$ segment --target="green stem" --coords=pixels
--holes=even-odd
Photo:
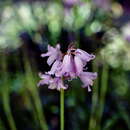
[[[42,130],[48,130],[48,128],[45,118],[44,112],[42,108],[42,107],[38,93],[38,90],[35,85],[36,85],[36,82],[35,75],[34,75],[37,71],[34,64],[34,66],[31,66],[31,63],[30,63],[28,58],[26,52],[23,51],[24,59],[25,76],[25,80],[27,83],[28,88],[26,89],[29,90],[31,92],[31,96],[34,102],[35,110],[35,111],[37,114],[36,116],[39,122],[41,129]],[[34,117],[35,119],[35,114]]]
[[[9,103],[9,94],[8,96],[6,91],[3,95],[3,105],[5,113],[7,117],[8,122],[11,130],[16,130],[15,121],[14,123],[13,115],[12,115]]]
[[[59,130],[64,130],[64,91],[65,90],[61,89],[60,94],[60,125],[61,129]]]
[[[109,67],[107,64],[103,66],[102,74],[101,79],[101,87],[100,94],[101,92],[99,99],[99,105],[97,119],[98,126],[96,130],[100,130],[101,128],[101,122],[104,108],[107,91],[108,85],[108,77],[109,71]]]
[[[98,115],[97,114],[98,105],[97,105],[99,101],[99,93],[98,95],[99,87],[99,77],[97,77],[97,79],[95,81],[93,88],[92,103],[92,107],[90,115],[89,126],[89,130],[95,130],[95,129],[97,125],[96,118],[94,118]],[[97,72],[98,74],[99,70],[97,63],[97,60],[94,60],[93,65],[93,72]]]

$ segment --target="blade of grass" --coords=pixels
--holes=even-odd
[[[97,120],[98,125],[97,126],[96,130],[101,130],[101,121],[104,109],[105,102],[106,92],[107,94],[108,80],[108,70],[109,68],[107,64],[104,64],[103,67],[101,79],[101,87],[100,92],[99,103],[99,107],[97,113],[98,113]]]
[[[97,77],[97,79],[95,81],[93,88],[92,103],[91,111],[89,123],[89,130],[95,130],[96,125],[97,126],[96,122],[97,124],[96,119],[97,109],[98,105],[97,107],[98,103],[98,99],[99,101],[98,97],[98,93],[99,85],[98,86],[99,82],[99,77]],[[93,63],[93,71],[98,73],[99,69],[98,71],[97,61],[96,58]]]
[[[27,84],[29,88],[26,88],[30,90],[32,98],[33,98],[37,114],[37,119],[38,117],[39,123],[40,125],[42,130],[48,130],[47,124],[45,118],[44,114],[40,100],[37,87],[36,86],[37,84],[34,77],[35,77],[32,70],[29,62],[28,61],[27,57],[25,58],[24,56],[24,64],[25,72],[25,76],[27,83]],[[34,68],[33,68],[34,70],[36,69]]]
[[[7,64],[5,55],[3,54],[1,57],[1,64],[2,78],[3,83],[2,90],[2,98],[4,110],[9,124],[11,130],[16,130],[16,128],[15,121],[14,121],[10,106],[10,96],[9,98],[10,92],[9,87],[10,83],[9,85],[9,79],[7,69]]]

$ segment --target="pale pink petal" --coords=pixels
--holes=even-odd
[[[62,68],[61,73],[63,73],[67,72],[71,70],[71,55],[65,55],[62,63]]]
[[[71,55],[65,55],[63,61],[61,68],[61,71],[58,73],[56,74],[60,76],[66,75],[64,76],[74,76],[75,74],[75,68],[73,59]]]
[[[89,85],[88,88],[88,92],[91,92],[91,89]]]
[[[42,79],[49,79],[50,77],[50,75],[39,73],[39,77]]]
[[[42,56],[40,57],[47,57],[48,56],[47,64],[50,66],[55,60],[61,60],[62,56],[62,54],[60,50],[60,45],[59,44],[55,47],[57,48],[51,47],[53,46],[48,45],[48,52],[40,55]]]
[[[47,74],[43,74],[39,73],[39,76],[42,80],[39,81],[38,86],[46,84],[48,85],[52,80],[51,76]]]
[[[53,52],[57,49],[52,46],[48,45],[48,52]]]
[[[76,74],[79,75],[83,70],[83,63],[79,57],[77,56],[75,56],[74,59],[75,66],[76,70]]]
[[[90,86],[94,85],[93,84],[93,80],[96,79],[97,75],[97,73],[87,72],[82,72],[79,77],[80,77],[81,81],[83,82],[83,86],[81,87],[88,87],[88,91],[92,90],[90,88]]]
[[[48,46],[48,52],[46,53],[41,54],[41,57],[46,57],[52,55],[55,49],[49,45]]]
[[[46,57],[51,55],[47,52],[48,53],[45,53],[41,54],[41,57]]]
[[[92,92],[91,91],[90,85],[86,85],[84,84],[83,83],[82,88],[86,88],[87,87],[88,88],[88,92]]]
[[[76,52],[76,56],[79,56],[83,61],[88,62],[96,57],[92,54],[90,54],[80,49],[77,49]]]
[[[50,89],[56,89],[57,87],[55,83],[51,83],[48,87]]]
[[[59,51],[60,49],[60,44],[57,44],[56,47]]]
[[[50,66],[56,59],[56,56],[55,55],[51,55],[47,60],[47,64]]]
[[[57,89],[58,90],[60,91],[62,89],[67,89],[67,86],[65,86],[62,79],[59,79]]]
[[[49,85],[51,83],[49,81],[52,79],[43,79],[42,81],[41,79],[37,85],[38,86],[45,85]]]
[[[56,60],[52,66],[50,71],[47,73],[52,75],[55,74],[60,68],[61,63],[62,64],[60,61]]]
[[[37,85],[38,86],[44,85],[45,83],[45,81],[44,80],[40,80]]]
[[[52,51],[50,50],[54,47],[51,47],[49,44],[48,47],[48,51]]]

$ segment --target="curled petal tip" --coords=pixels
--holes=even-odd
[[[57,49],[60,49],[60,45],[59,42],[56,46]]]
[[[91,54],[91,58],[94,59],[95,57],[95,55]]]
[[[91,92],[91,89],[89,85],[88,88],[88,92]]]
[[[49,55],[46,54],[41,54],[41,57],[45,57]]]

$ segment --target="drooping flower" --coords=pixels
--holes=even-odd
[[[60,76],[64,75],[69,76],[72,78],[74,78],[78,76],[79,76],[79,74],[83,71],[85,66],[87,63],[88,62],[93,59],[95,58],[95,56],[91,54],[89,54],[86,52],[80,49],[76,49],[72,47],[71,46],[68,50],[66,55],[64,56],[62,65],[61,67],[61,71],[59,72]]]
[[[47,85],[48,85],[50,80],[51,80],[51,76],[46,74],[41,74],[40,72],[39,76],[42,80],[39,81],[38,86],[46,84]]]
[[[74,62],[75,68],[75,72],[77,76],[83,71],[83,66],[84,68],[82,60],[77,56],[74,56]]]
[[[48,47],[48,51],[46,54],[42,54],[42,57],[48,56],[49,57],[47,61],[48,64],[51,65],[52,65],[50,71],[45,73],[45,74],[40,75],[40,76],[42,79],[39,83],[38,85],[44,85],[44,84],[48,85],[48,88],[51,89],[56,89],[58,90],[63,89],[67,89],[68,87],[68,86],[64,84],[64,80],[71,80],[75,78],[79,77],[83,83],[83,86],[81,87],[87,87],[89,92],[90,90],[91,92],[90,86],[94,85],[93,84],[93,80],[96,79],[97,75],[97,73],[85,72],[86,66],[89,61],[95,58],[96,57],[92,54],[90,54],[80,49],[76,49],[74,45],[73,44],[69,46],[68,51],[64,54],[62,54],[60,50],[60,46],[59,43],[56,47],[56,48],[49,46]]]
[[[64,84],[62,79],[59,77],[54,77],[50,75],[46,74],[42,74],[39,76],[43,79],[38,83],[38,86],[43,85],[48,85],[48,88],[51,89],[56,89],[60,91],[62,89],[67,89],[68,87],[69,86]]]
[[[90,91],[91,91],[90,85],[91,87],[93,84],[93,80],[95,80],[97,76],[97,73],[87,72],[82,72],[79,77],[80,77],[80,78],[83,83],[82,87],[84,88],[87,87],[89,92]]]
[[[60,50],[60,45],[58,44],[57,43],[56,48],[52,47],[53,46],[48,45],[48,52],[44,54],[41,54],[41,57],[49,57],[47,61],[48,65],[52,65],[52,63],[56,60],[61,60],[62,56],[62,54]]]
[[[62,62],[58,60],[56,60],[53,64],[50,71],[49,70],[48,74],[53,75],[55,74],[55,76],[57,72],[60,71],[61,66]]]
[[[67,76],[68,78],[68,76],[72,78],[76,77],[75,76],[75,67],[73,61],[73,59],[71,55],[65,55],[61,66],[60,70],[57,74],[57,76],[63,77],[61,76]]]
[[[79,57],[82,61],[84,64],[85,66],[88,61],[89,63],[89,61],[94,59],[96,57],[92,54],[89,54],[86,52],[80,49],[76,49],[75,53],[77,53],[75,55]]]

